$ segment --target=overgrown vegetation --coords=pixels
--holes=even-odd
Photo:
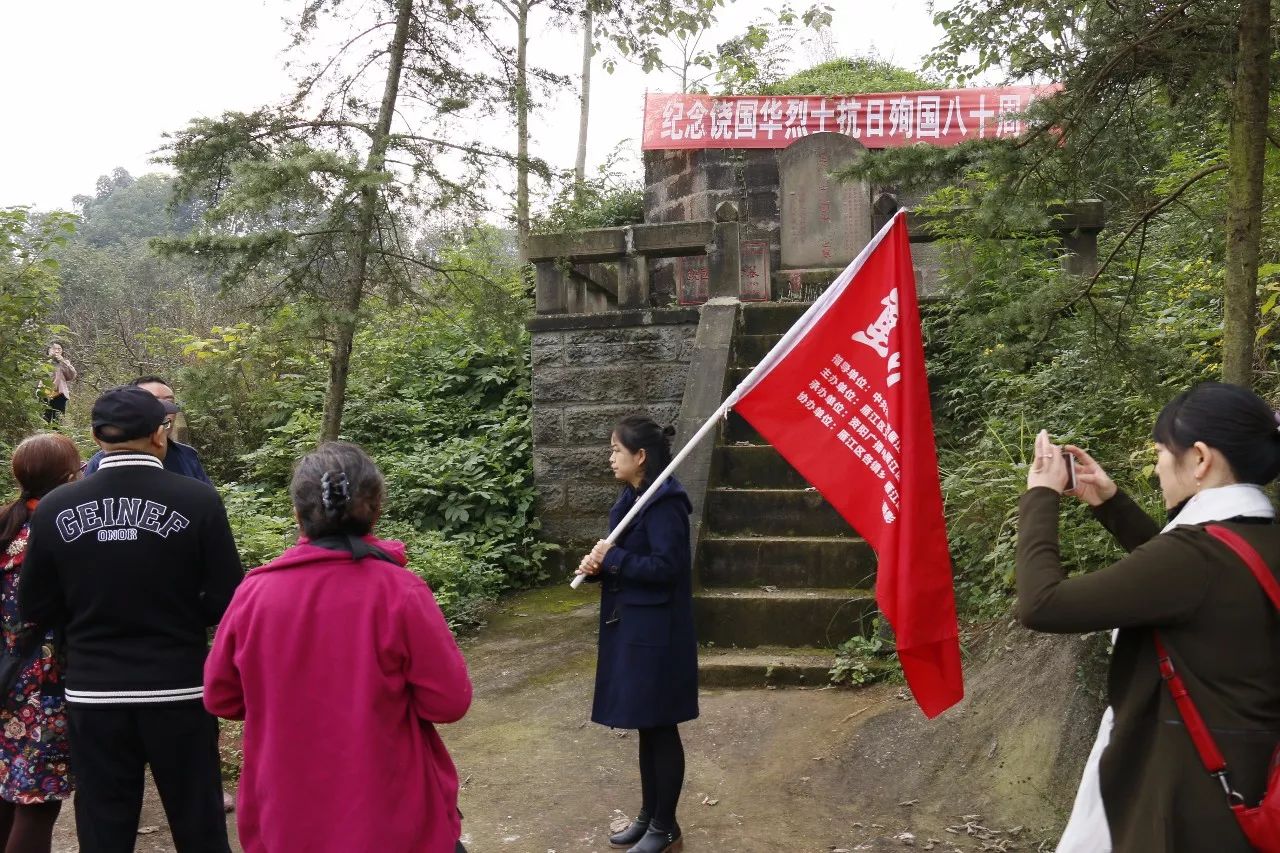
[[[315,446],[328,380],[326,350],[302,304],[247,304],[220,297],[213,281],[182,259],[162,260],[151,253],[148,238],[186,234],[191,223],[169,208],[170,180],[157,175],[135,178],[119,170],[100,181],[96,195],[80,197],[82,228],[74,234],[71,215],[34,216],[22,209],[4,210],[0,223],[9,261],[0,270],[0,318],[8,350],[0,383],[10,405],[0,417],[0,435],[7,444],[28,433],[39,423],[40,407],[35,390],[43,368],[43,345],[55,329],[66,334],[69,355],[82,372],[65,428],[88,455],[87,410],[97,390],[144,373],[160,373],[174,384],[207,471],[220,487],[245,564],[252,568],[277,556],[297,538],[287,488],[294,460]],[[370,297],[362,309],[348,391],[349,404],[342,437],[363,444],[386,474],[388,498],[377,534],[407,542],[411,568],[429,583],[454,626],[476,624],[483,605],[504,590],[541,581],[547,545],[538,540],[531,458],[529,346],[523,323],[531,309],[508,233],[486,226],[429,230],[416,248],[449,273],[422,277],[399,302]]]
[[[869,620],[870,624],[864,634],[855,636],[840,645],[836,651],[836,661],[829,673],[830,683],[861,686],[885,680],[900,679],[901,675],[894,644],[881,617],[875,616]]]
[[[521,323],[526,311],[517,267],[488,229],[477,229],[451,252],[455,283],[467,284],[468,276],[456,272],[469,264],[474,286],[489,288],[489,304],[446,308],[372,303],[355,344],[343,438],[363,445],[378,462],[387,479],[387,501],[378,534],[407,542],[413,570],[429,581],[454,625],[475,622],[480,605],[505,589],[538,582],[548,545],[538,541],[534,509],[528,344]],[[195,436],[222,436],[204,456],[209,472],[222,486],[244,558],[252,566],[276,556],[294,535],[287,488],[293,461],[311,446],[323,411],[325,370],[322,351],[300,334],[291,311],[280,311],[267,323],[215,328],[211,336],[181,339],[188,362],[176,376]]]
[[[58,263],[53,254],[74,230],[74,217],[60,213],[35,217],[24,207],[0,208],[0,333],[4,354],[0,361],[0,398],[6,402],[0,409],[0,455],[7,459],[11,447],[26,434],[39,417],[44,405],[39,388],[47,387],[53,368],[45,356],[45,348],[54,333],[60,330],[50,319],[58,297]],[[0,486],[6,491],[11,478],[7,465],[0,474]]]
[[[776,83],[763,87],[762,94],[792,95],[845,95],[863,93],[913,91],[940,88],[938,81],[918,72],[902,68],[889,61],[873,55],[835,59],[804,70]]]
[[[552,201],[545,213],[535,218],[532,226],[535,233],[563,233],[644,223],[644,187],[639,179],[628,174],[620,165],[621,153],[615,150],[593,177],[586,177],[580,186],[574,184],[570,175],[562,176],[561,189]]]

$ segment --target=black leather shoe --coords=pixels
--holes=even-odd
[[[650,823],[650,817],[642,810],[634,821],[625,829],[610,836],[608,840],[611,848],[628,849],[641,840],[648,830]]]
[[[629,853],[678,853],[684,848],[680,829],[678,825],[673,825],[671,829],[667,830],[651,822],[649,829],[639,843],[626,852]]]

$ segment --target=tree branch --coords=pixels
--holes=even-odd
[[[498,6],[515,21],[519,22],[519,17],[515,8],[503,0],[494,0],[495,4]],[[518,3],[520,0],[516,0]]]
[[[513,156],[505,152],[457,143],[451,142],[441,139],[410,134],[389,134],[388,138],[389,144],[395,144],[402,141],[420,142],[466,152],[480,156],[501,158],[514,160]]]
[[[1070,300],[1055,312],[1054,318],[1065,316],[1084,299],[1092,299],[1092,290],[1122,248],[1139,228],[1144,227],[1149,220],[1176,200],[1179,196],[1196,183],[1207,176],[1227,169],[1227,163],[1222,162],[1212,164],[1201,169],[1188,178],[1170,194],[1150,207],[1130,226],[1083,288]],[[1037,347],[1043,345],[1055,327],[1052,320],[1036,344]]]
[[[392,20],[378,23],[355,36],[338,49],[322,69],[309,77],[300,87],[295,96],[295,104],[308,96],[315,85],[350,47],[363,38],[376,30],[389,25],[394,25],[396,21]]]

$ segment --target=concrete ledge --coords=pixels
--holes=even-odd
[[[714,223],[710,221],[695,221],[633,226],[634,249],[637,253],[654,257],[661,257],[684,254],[705,254],[706,246],[712,241],[714,234]]]
[[[788,686],[799,687],[826,687],[829,683],[829,674],[835,663],[835,656],[826,650],[754,649],[749,651],[701,648],[699,652],[699,682],[701,687],[752,688]]]
[[[696,592],[694,596],[695,625],[700,643],[722,647],[751,648],[761,646],[807,647],[834,648],[862,632],[865,621],[875,610],[873,593],[861,590],[779,590],[775,592],[752,589],[718,588]]]
[[[577,262],[596,260],[615,260],[625,255],[627,250],[624,229],[620,228],[586,230],[562,234],[533,234],[528,238],[528,258],[532,262],[569,258]]]
[[[535,317],[527,321],[526,328],[532,332],[543,332],[585,329],[601,329],[656,325],[693,325],[699,321],[698,308],[658,309],[630,310],[589,314],[558,314]]]

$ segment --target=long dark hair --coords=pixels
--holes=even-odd
[[[30,500],[42,498],[58,486],[68,482],[79,470],[81,463],[80,454],[73,441],[62,433],[37,433],[25,439],[14,449],[11,461],[13,475],[21,490],[16,500],[0,509],[0,550],[4,549],[30,520],[31,512],[26,503]]]
[[[644,467],[644,476],[639,492],[645,491],[656,477],[668,466],[672,459],[671,440],[675,433],[673,426],[661,427],[650,417],[637,414],[622,419],[615,427],[613,432],[620,444],[633,454],[642,449],[646,452]]]
[[[311,539],[334,535],[364,536],[371,532],[375,521],[380,514],[385,494],[384,479],[376,464],[359,446],[348,442],[333,441],[322,444],[314,451],[301,458],[296,465],[290,486],[290,493],[303,533]]]
[[[1244,387],[1220,382],[1204,382],[1194,386],[1169,402],[1160,413],[1153,428],[1153,439],[1179,455],[1199,441],[1223,454],[1238,482],[1265,485],[1280,475],[1280,416],[1254,392]]]

